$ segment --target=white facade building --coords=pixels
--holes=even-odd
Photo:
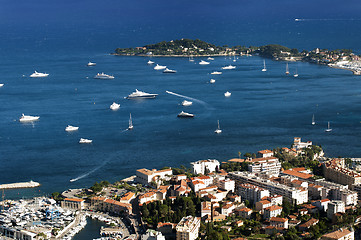
[[[206,174],[206,172],[215,172],[217,168],[218,170],[220,166],[220,165],[219,161],[214,159],[210,159],[206,160],[202,160],[195,162],[193,162],[191,163],[193,172],[195,174]]]
[[[224,180],[220,180],[218,183],[219,188],[225,190],[233,192],[235,192],[235,181],[230,179],[226,179]]]
[[[200,218],[196,217],[188,216],[187,217],[183,217],[176,227],[176,240],[194,240],[198,238],[198,236],[200,225]]]

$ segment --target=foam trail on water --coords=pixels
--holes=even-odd
[[[176,96],[191,100],[195,102],[199,103],[208,108],[210,108],[208,103],[205,102],[194,98],[190,97],[175,93],[170,91],[166,91],[166,93]]]
[[[91,174],[98,170],[105,165],[108,161],[104,162],[102,162],[104,163],[99,166],[84,174],[79,176],[76,178],[70,180],[70,182],[74,182],[86,177]]]

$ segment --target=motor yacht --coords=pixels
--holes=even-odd
[[[210,74],[215,75],[221,75],[223,73],[218,71],[214,71]]]
[[[156,63],[150,60],[146,63],[149,65]]]
[[[87,64],[87,66],[96,66],[96,63],[92,62],[89,61]]]
[[[167,68],[162,72],[165,73],[176,73],[177,71],[176,70],[172,70]]]
[[[38,120],[40,117],[38,116],[34,116],[26,115],[22,114],[21,118],[18,120],[21,122],[30,122]]]
[[[231,95],[232,94],[228,91],[224,93],[225,98],[226,97],[230,97]]]
[[[198,63],[201,65],[208,65],[211,63],[206,61],[202,60]]]
[[[50,75],[46,73],[42,73],[35,71],[34,72],[34,73],[29,76],[33,78],[40,77],[46,77]]]
[[[162,70],[168,68],[165,66],[161,66],[163,65],[156,64],[156,67],[155,65],[154,70]]]
[[[177,117],[184,118],[193,118],[194,116],[194,114],[188,113],[183,111],[177,115]]]
[[[110,109],[113,110],[118,110],[120,108],[120,104],[118,104],[114,102],[110,105]]]
[[[93,77],[96,79],[114,79],[114,76],[103,73],[99,74],[101,73],[96,73],[98,74]]]
[[[214,60],[214,58],[210,57],[208,57],[207,60]]]
[[[85,143],[86,144],[92,143],[92,140],[83,138],[80,138],[79,143],[81,144]]]
[[[235,66],[230,65],[222,67],[223,70],[229,70],[234,69],[237,67]]]
[[[182,106],[191,106],[192,104],[192,102],[190,101],[185,100],[182,102]]]
[[[65,129],[65,131],[69,132],[72,131],[76,131],[80,128],[78,127],[73,126],[69,125],[68,125]]]
[[[3,87],[4,85],[5,84],[0,84],[0,87]]]
[[[136,91],[132,93],[125,98],[129,99],[144,98],[156,98],[154,97],[158,96],[158,94],[154,94],[148,93],[141,91],[140,92],[138,89],[134,90]]]
[[[211,79],[210,82],[212,84],[216,82],[216,80],[215,79]]]

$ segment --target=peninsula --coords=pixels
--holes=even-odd
[[[258,55],[278,61],[301,61],[319,64],[327,65],[330,67],[348,70],[352,71],[356,75],[361,75],[361,57],[355,54],[349,49],[342,49],[332,50],[316,48],[310,51],[304,50],[300,51],[295,48],[290,48],[276,44],[271,44],[257,47],[252,45],[248,47],[239,45],[231,47],[226,45],[222,46],[218,46],[198,39],[194,40],[190,39],[181,39],[179,40],[163,41],[155,44],[151,44],[140,47],[130,48],[117,48],[113,54],[114,55],[132,56],[165,57],[188,57],[231,56],[238,55],[243,56]]]

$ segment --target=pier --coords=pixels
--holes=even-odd
[[[32,181],[27,182],[12,183],[8,184],[1,184],[0,186],[0,190],[3,189],[9,189],[26,188],[32,188],[39,187],[40,185],[40,183]]]

